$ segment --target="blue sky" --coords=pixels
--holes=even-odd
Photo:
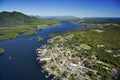
[[[86,17],[120,17],[120,0],[0,0],[0,12],[3,11],[15,11],[22,12],[29,15],[33,15],[48,16],[69,16]]]

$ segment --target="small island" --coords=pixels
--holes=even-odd
[[[25,36],[31,36],[36,34],[36,31],[34,30],[30,30],[32,31],[27,31],[24,33],[22,34]]]
[[[4,52],[4,48],[0,48],[0,54],[3,54]]]
[[[39,41],[43,40],[43,38],[39,36],[40,37],[37,37],[38,42]]]

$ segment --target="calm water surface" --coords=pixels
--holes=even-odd
[[[2,55],[0,55],[0,80],[50,80],[51,78],[52,77],[46,78],[45,79],[45,75],[48,73],[42,73],[41,70],[42,70],[41,66],[36,60],[36,53],[35,49],[41,46],[42,45],[47,43],[47,40],[51,37],[47,36],[51,33],[58,33],[70,31],[79,29],[83,29],[83,27],[79,24],[66,22],[62,22],[62,24],[58,26],[50,27],[52,28],[48,27],[44,28],[43,30],[37,31],[37,34],[33,36],[27,37],[23,37],[21,34],[20,37],[14,39],[3,41],[0,42],[0,47],[3,47],[5,49],[5,53]],[[41,41],[37,41],[37,37],[39,36],[42,36],[44,39]],[[11,59],[8,58],[11,56]]]

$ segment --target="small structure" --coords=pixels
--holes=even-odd
[[[38,54],[41,53],[43,54],[47,52],[47,47],[48,46],[44,45],[40,48],[36,49]]]
[[[80,44],[80,48],[84,49],[89,50],[92,48],[86,44]]]
[[[40,61],[47,61],[51,60],[51,58],[41,58]]]
[[[70,66],[76,67],[78,65],[76,64],[70,63]]]
[[[110,50],[106,50],[106,52],[110,53],[114,52],[113,51],[109,49]]]
[[[92,30],[99,33],[104,32],[105,31],[97,29],[96,30]]]
[[[67,59],[71,62],[76,63],[79,61],[73,58],[70,59]]]
[[[98,48],[106,46],[104,45],[97,45]]]

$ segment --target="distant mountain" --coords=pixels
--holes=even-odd
[[[36,15],[38,16],[34,16],[41,19],[48,19],[53,18],[59,20],[63,20],[71,18],[78,18],[74,16],[40,16]]]
[[[0,27],[9,27],[19,25],[23,25],[30,24],[30,23],[40,20],[38,18],[29,16],[19,12],[13,11],[15,12],[10,12],[2,11],[4,12],[0,12]]]

